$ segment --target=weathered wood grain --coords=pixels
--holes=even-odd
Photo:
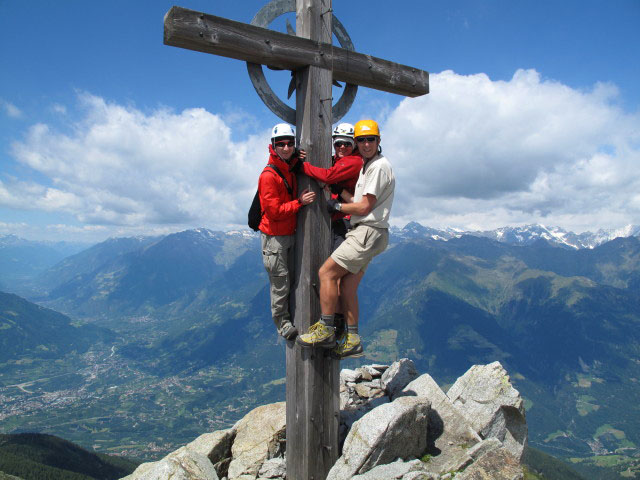
[[[287,478],[293,480],[324,480],[338,457],[339,396],[339,361],[331,358],[327,350],[303,348],[289,343],[287,350]],[[320,317],[318,269],[330,254],[330,218],[327,213],[324,193],[315,181],[301,174],[298,179],[300,190],[308,187],[316,190],[317,200],[302,209],[298,216],[298,226],[296,236],[296,268],[292,302],[293,321],[302,334]],[[308,66],[299,70],[296,76],[296,100],[297,130],[302,148],[307,149],[307,160],[314,165],[325,168],[331,164],[331,72],[318,66]],[[318,14],[330,8],[330,0],[297,0],[297,35],[329,42],[331,29],[331,16]]]
[[[419,96],[429,92],[429,74],[425,71],[338,47],[330,44],[331,36],[325,41],[314,40],[309,36],[305,38],[291,35],[175,6],[166,14],[164,22],[164,44],[294,71],[311,65],[332,71],[333,79],[411,97]]]

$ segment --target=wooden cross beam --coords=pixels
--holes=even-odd
[[[331,71],[334,80],[367,87],[411,97],[428,94],[428,72],[367,55],[347,50],[328,43],[320,42],[298,36],[294,36],[239,22],[174,6],[165,16],[164,44],[265,65],[286,70],[296,70],[309,66],[319,67]]]
[[[312,164],[325,168],[330,167],[332,112],[332,79],[411,97],[427,94],[429,89],[427,72],[332,45],[332,17],[331,0],[273,0],[269,7],[296,9],[296,36],[282,33],[178,7],[172,7],[165,17],[164,44],[233,58],[272,67],[296,71],[296,123],[299,142],[307,151],[307,158]],[[332,358],[326,349],[303,349],[293,342],[288,342],[286,350],[287,380],[286,400],[287,476],[288,480],[324,480],[338,457],[339,397],[339,361]],[[318,293],[318,269],[330,254],[330,219],[326,212],[326,202],[317,184],[304,175],[298,177],[300,190],[309,187],[316,191],[319,200],[300,210],[296,235],[294,284],[291,299],[291,311],[293,322],[302,334],[318,320],[320,312]]]

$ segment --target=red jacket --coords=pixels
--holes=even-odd
[[[288,192],[284,182],[277,172],[270,168],[265,168],[259,178],[258,186],[261,209],[264,213],[259,226],[259,230],[268,235],[291,235],[295,232],[297,224],[297,213],[301,205],[297,198],[297,178],[289,169],[289,165],[280,158],[270,144],[269,149],[270,155],[268,163],[276,166],[285,177],[293,190],[292,195]]]
[[[305,174],[319,181],[329,184],[336,184],[342,187],[348,191],[353,195],[355,190],[355,186],[364,163],[362,158],[358,153],[340,158],[332,157],[332,167],[325,169],[311,165],[307,162],[303,163],[303,170]],[[332,215],[333,220],[350,216],[337,212]],[[337,198],[338,196],[332,194],[332,198]]]
[[[307,162],[303,163],[303,169],[305,174],[319,181],[329,184],[338,184],[353,194],[358,177],[363,165],[363,158],[358,154],[354,154],[337,159],[334,155],[332,159],[332,167],[327,169],[322,168],[311,165]]]

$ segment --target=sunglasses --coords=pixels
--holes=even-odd
[[[293,147],[295,146],[295,142],[293,141],[278,141],[280,142],[275,142],[275,146],[283,148],[288,146],[289,147]]]
[[[362,143],[367,142],[372,143],[376,141],[378,137],[374,136],[369,136],[365,137],[357,137],[356,140],[358,143]]]
[[[344,141],[337,141],[333,144],[336,149],[338,148],[345,147],[353,147],[352,143]]]

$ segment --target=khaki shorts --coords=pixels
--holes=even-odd
[[[331,254],[331,258],[338,264],[349,271],[351,273],[356,274],[361,271],[365,271],[368,265],[373,258],[384,251],[387,247],[389,238],[388,229],[384,228],[378,228],[360,224],[346,234],[345,241]]]

